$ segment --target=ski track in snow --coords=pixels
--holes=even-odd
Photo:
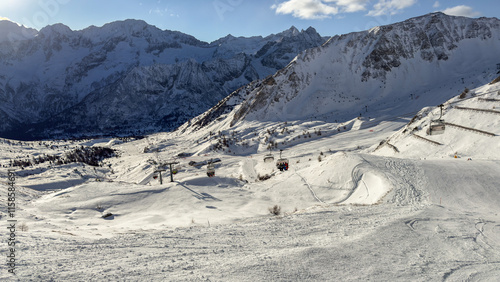
[[[324,202],[319,198],[318,197],[307,181],[299,174],[297,173],[294,174],[298,176],[299,176],[304,183],[304,185],[306,185],[310,191],[313,197],[319,202],[323,204],[325,204],[325,202]]]

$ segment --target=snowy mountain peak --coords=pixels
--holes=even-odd
[[[110,23],[98,28],[94,26],[76,32],[61,24],[47,26],[29,40],[0,45],[0,55],[5,66],[0,71],[0,101],[0,116],[5,122],[0,125],[0,134],[14,138],[50,138],[56,132],[62,136],[114,134],[141,134],[145,131],[172,130],[194,116],[208,109],[236,89],[254,80],[268,76],[287,65],[300,51],[323,44],[324,40],[318,33],[313,36],[278,36],[234,37],[230,35],[210,44],[198,40],[192,36],[174,31],[163,31],[140,20],[127,20]]]
[[[137,32],[141,32],[145,30],[152,31],[152,30],[157,31],[161,31],[154,26],[147,24],[144,20],[129,19],[124,20],[112,22],[104,25],[100,28],[104,31],[109,31],[121,34],[136,34]]]
[[[67,26],[63,24],[59,23],[57,24],[56,24],[48,26],[45,27],[40,30],[39,35],[47,36],[58,35],[67,35],[67,36],[71,35],[73,31]]]
[[[0,42],[9,41],[14,42],[12,41],[17,41],[27,39],[31,39],[35,37],[37,33],[37,31],[33,29],[18,25],[18,24],[11,21],[5,20],[0,20]]]
[[[287,38],[300,36],[304,36],[304,34],[308,34],[312,36],[317,36],[318,34],[316,30],[312,27],[310,27],[305,30],[301,30],[299,31],[295,26],[291,26],[289,29],[275,35],[277,37],[283,37],[281,38],[287,37]]]
[[[311,34],[317,34],[317,33],[316,29],[311,26],[309,27],[305,30],[306,33]]]
[[[309,49],[301,53],[286,67],[271,77],[246,87],[233,94],[232,98],[190,124],[196,126],[209,124],[211,120],[219,120],[221,128],[243,126],[248,122],[285,122],[309,120],[320,120],[324,122],[340,122],[363,116],[382,118],[389,114],[396,115],[419,110],[423,107],[442,103],[468,85],[477,85],[496,73],[497,52],[500,48],[500,21],[495,18],[472,19],[468,18],[448,16],[441,13],[434,13],[395,24],[378,27],[367,31],[347,34],[333,37],[320,47]],[[215,112],[223,115],[227,120],[218,119]],[[242,103],[233,105],[238,99]]]
[[[282,35],[287,36],[295,36],[299,34],[300,32],[295,26],[291,26],[289,29],[281,33]]]

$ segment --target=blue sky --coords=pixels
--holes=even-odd
[[[62,23],[74,30],[80,30],[92,25],[101,26],[112,21],[128,19],[141,19],[161,29],[175,30],[192,35],[201,40],[210,42],[227,35],[242,36],[267,35],[280,32],[294,26],[301,30],[313,26],[322,36],[330,36],[369,29],[376,26],[389,24],[436,11],[443,11],[449,14],[473,17],[500,17],[500,1],[494,0],[340,0],[150,0],[0,0],[0,18],[4,18],[39,30],[49,24]]]

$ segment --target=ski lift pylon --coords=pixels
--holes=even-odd
[[[442,118],[442,114],[444,105],[442,104],[437,107],[440,107],[440,116],[439,118],[435,120],[431,120],[428,131],[428,135],[434,135],[443,134],[445,130],[445,124],[443,119]]]

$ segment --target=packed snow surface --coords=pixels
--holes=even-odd
[[[236,129],[241,140],[216,151],[210,149],[220,140],[203,130],[185,135],[174,133],[159,134],[138,140],[102,139],[98,140],[25,142],[1,140],[1,170],[2,254],[7,250],[7,167],[10,159],[62,154],[80,146],[106,146],[117,150],[120,156],[104,160],[100,167],[74,163],[59,165],[44,163],[16,170],[16,221],[23,228],[16,231],[16,277],[9,274],[4,265],[0,274],[1,280],[20,281],[276,281],[495,281],[500,275],[500,180],[499,113],[457,109],[457,107],[491,109],[498,107],[498,85],[488,85],[473,90],[466,99],[454,98],[445,103],[444,121],[486,131],[492,136],[448,126],[442,135],[426,135],[426,130],[440,109],[424,109],[413,119],[390,119],[374,122],[362,119],[353,120],[339,131],[338,124],[308,121],[289,123],[242,123]],[[272,162],[263,162],[269,152],[261,141],[266,137],[287,143],[281,157],[289,160],[289,171],[280,171],[274,166],[281,153],[274,149]],[[155,178],[156,162],[168,161],[181,154],[174,166],[178,171],[171,183],[169,170],[162,173],[163,185]],[[221,159],[215,165],[215,177],[206,177],[207,161]],[[229,130],[220,133],[227,139],[233,137]],[[280,208],[278,216],[270,213],[275,205]],[[412,135],[417,135],[442,144],[438,145]]]

